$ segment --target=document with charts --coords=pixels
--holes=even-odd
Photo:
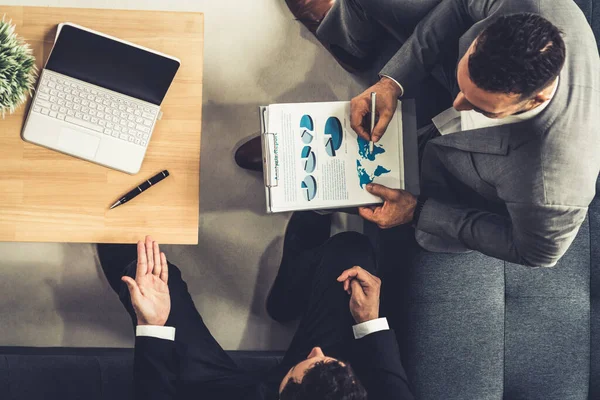
[[[275,104],[260,108],[265,186],[268,212],[276,212],[343,208],[382,203],[381,199],[367,192],[365,186],[371,182],[397,189],[404,189],[404,174],[402,126],[402,107],[400,102],[393,118],[381,140],[374,144],[373,153],[369,148],[369,142],[359,137],[350,126],[350,102],[325,102],[316,103]]]

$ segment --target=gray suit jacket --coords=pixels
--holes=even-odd
[[[459,60],[480,32],[497,16],[523,12],[538,13],[563,30],[567,53],[565,66],[561,73],[557,92],[547,108],[534,119],[516,124],[459,132],[430,140],[423,155],[421,175],[421,192],[429,197],[423,208],[417,227],[417,239],[424,248],[434,251],[472,249],[510,262],[532,266],[553,266],[568,249],[585,218],[588,206],[594,197],[596,180],[600,171],[600,131],[598,115],[600,111],[600,59],[593,34],[582,12],[572,0],[444,0],[421,21],[412,35],[380,73],[400,81],[408,95],[439,61],[443,50],[459,41]]]

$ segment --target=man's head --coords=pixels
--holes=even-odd
[[[325,356],[320,347],[315,347],[306,359],[292,367],[282,381],[280,387],[280,400],[318,400],[322,399],[333,400],[367,400],[367,395],[365,389],[355,376],[350,366],[330,357]]]
[[[565,62],[565,45],[559,29],[540,15],[522,13],[507,16],[501,16],[483,31],[472,44],[457,66],[457,80],[461,91],[454,101],[454,108],[460,111],[475,110],[490,118],[502,118],[527,111],[545,102],[550,98],[555,81]]]

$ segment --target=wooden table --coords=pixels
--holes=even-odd
[[[38,69],[44,64],[52,47],[58,22],[71,22],[178,57],[181,61],[181,66],[161,108],[164,113],[162,120],[158,121],[140,173],[132,176],[24,142],[20,136],[29,103],[0,122],[0,241],[120,243],[134,242],[150,233],[161,243],[198,244],[200,157],[203,63],[203,13],[193,13],[0,6],[0,11],[16,25],[16,31],[33,47]],[[124,193],[163,169],[169,169],[171,176],[125,205],[109,210],[109,206]]]

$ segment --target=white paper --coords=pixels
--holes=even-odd
[[[369,150],[369,142],[359,138],[350,125],[350,102],[331,102],[323,103],[279,104],[269,106],[268,111],[267,132],[275,134],[278,163],[278,179],[277,186],[270,188],[270,207],[273,212],[307,209],[319,209],[338,208],[380,203],[381,199],[367,192],[365,187],[370,181],[395,189],[404,188],[404,173],[402,143],[402,121],[400,104],[382,139],[374,145],[373,154]]]

